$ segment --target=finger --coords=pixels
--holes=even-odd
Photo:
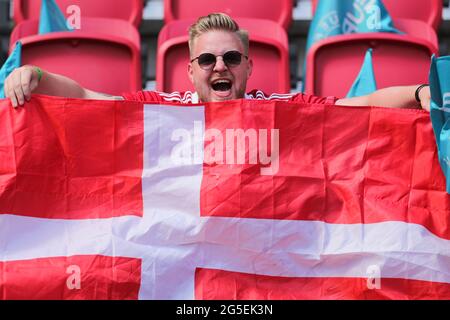
[[[6,79],[4,83],[3,89],[5,98],[9,98],[8,94],[9,90],[8,89],[8,79]]]
[[[24,70],[21,75],[21,84],[22,90],[24,94],[26,101],[29,101],[31,97],[31,89],[32,71],[30,70]]]
[[[13,71],[7,78],[5,82],[4,89],[5,93],[5,97],[9,98],[13,107],[16,108],[18,105],[18,103],[14,90],[13,91],[14,74],[16,71],[17,70],[13,70]]]
[[[15,93],[13,88],[14,84],[14,81],[15,73],[17,73],[17,69],[15,69],[8,77],[5,82],[4,91],[5,89],[5,97],[9,98],[13,107],[16,108],[18,105],[18,101]]]
[[[13,107],[16,108],[18,105],[17,99],[13,89],[9,86],[8,89],[7,93],[6,91],[6,96],[10,98]]]
[[[11,76],[14,71],[5,79],[4,86],[4,93],[6,98],[10,98],[9,95],[11,88],[11,78],[12,80]]]
[[[4,87],[4,91],[5,97],[10,99],[12,106],[15,107],[17,106],[17,103],[15,99],[15,94],[11,90],[9,84],[9,80],[8,77],[5,81]]]
[[[21,106],[23,105],[25,101],[24,94],[22,89],[21,80],[21,72],[15,72],[13,75],[13,86],[12,86],[17,99],[18,104]]]

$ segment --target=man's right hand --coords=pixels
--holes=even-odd
[[[21,106],[27,101],[31,100],[31,93],[38,87],[39,83],[39,74],[36,67],[27,65],[17,68],[7,77],[5,81],[4,86],[5,97],[10,99],[12,103],[13,107]]]
[[[123,100],[122,96],[115,96],[97,92],[84,88],[75,81],[65,76],[42,70],[42,78],[39,79],[38,67],[26,65],[14,70],[7,78],[4,85],[5,97],[11,100],[13,107],[22,106],[25,102],[30,100],[32,92],[41,94],[60,97],[84,99],[111,100]]]

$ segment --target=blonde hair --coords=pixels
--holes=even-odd
[[[206,16],[200,17],[195,24],[191,25],[189,29],[189,48],[192,55],[192,52],[194,40],[202,34],[212,30],[219,30],[232,32],[236,34],[239,38],[243,45],[245,55],[248,55],[249,45],[249,41],[248,32],[244,30],[239,29],[238,24],[229,16],[223,13],[213,13]]]

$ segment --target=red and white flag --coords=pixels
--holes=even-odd
[[[236,101],[187,106],[155,105],[121,101],[93,101],[36,96],[23,108],[13,109],[7,100],[0,101],[0,299],[450,299],[450,203],[439,164],[429,114],[421,111],[378,108],[352,108],[267,101]]]

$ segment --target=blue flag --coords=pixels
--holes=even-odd
[[[307,42],[307,51],[316,42],[331,36],[343,34],[356,33],[381,32],[402,33],[394,27],[392,20],[381,0],[321,0],[319,2],[309,30]]]
[[[17,41],[14,50],[5,62],[0,70],[0,97],[1,99],[5,98],[4,88],[4,84],[6,79],[11,72],[16,68],[20,67],[21,63],[21,49],[22,45],[20,41]]]
[[[450,168],[450,56],[436,58],[433,54],[430,71],[429,79],[431,94],[431,105],[430,114],[438,150],[439,161],[444,174],[446,178],[446,189],[447,193],[450,193],[450,178],[449,180]]]
[[[66,18],[54,0],[42,0],[41,11],[40,15],[39,28],[39,34],[44,34],[52,32],[71,31],[72,29],[67,26]]]
[[[364,61],[360,71],[357,77],[348,93],[346,97],[349,98],[362,96],[367,95],[377,90],[376,82],[373,68],[372,57],[372,49],[368,49],[365,55]]]

